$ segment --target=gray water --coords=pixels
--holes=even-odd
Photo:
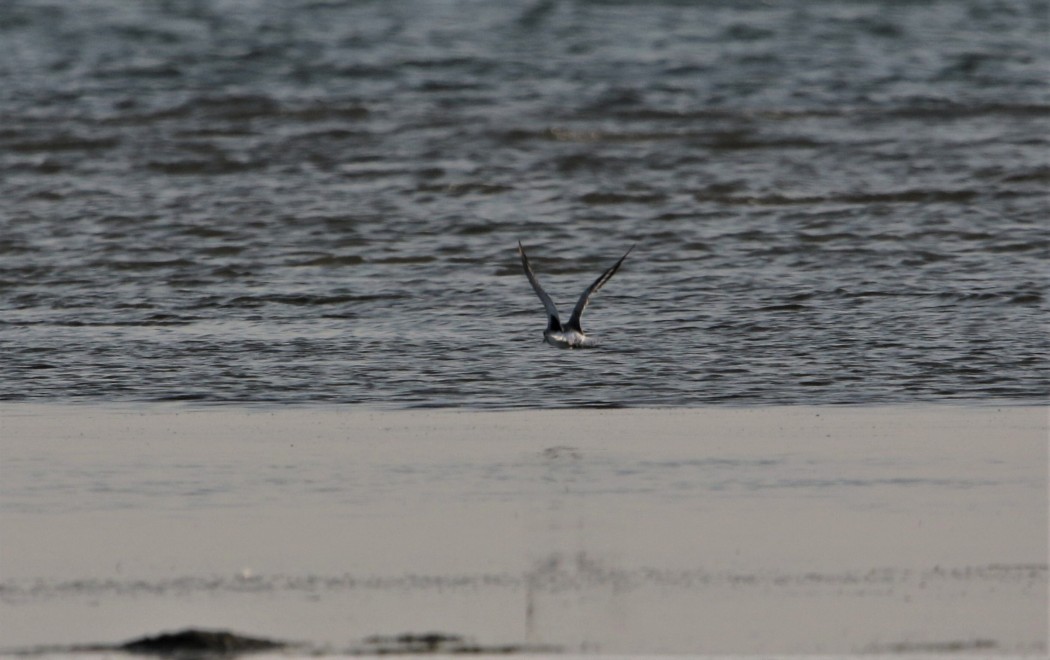
[[[1048,3],[971,0],[916,2],[439,2],[417,1],[161,2],[8,0],[0,5],[0,394],[3,400],[358,402],[373,406],[518,407],[897,402],[954,400],[1045,402],[1049,390],[1046,286],[1050,119]],[[581,290],[632,244],[638,246],[584,315],[584,327],[603,343],[595,350],[562,351],[541,343],[544,314],[517,262],[516,241],[524,241],[541,280],[567,314]]]

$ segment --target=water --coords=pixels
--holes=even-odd
[[[1050,125],[1048,2],[534,2],[125,2],[101,0],[71,4],[12,0],[0,6],[0,394],[3,400],[351,402],[377,406],[523,407],[896,402],[955,400],[1045,402],[1049,391],[1046,276]],[[593,299],[583,326],[604,343],[592,351],[561,351],[540,343],[545,317],[516,260],[517,240],[525,242],[540,278],[567,315],[581,289],[635,242],[637,246],[615,278]]]

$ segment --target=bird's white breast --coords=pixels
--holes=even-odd
[[[554,346],[562,348],[584,348],[596,346],[597,342],[589,338],[584,334],[574,330],[570,330],[559,332],[545,332],[544,337],[546,342]]]

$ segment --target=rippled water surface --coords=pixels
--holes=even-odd
[[[531,2],[155,2],[10,0],[0,9],[0,398],[51,399],[362,402],[382,406],[506,407],[680,405],[708,403],[861,403],[955,399],[1045,401],[1049,385],[1046,283],[1050,116],[1048,2]],[[580,290],[635,242],[638,246],[588,309],[583,326],[603,342],[595,351],[562,351],[540,343],[545,316],[516,259],[516,241],[526,243],[539,277],[567,314]]]

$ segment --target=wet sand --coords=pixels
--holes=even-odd
[[[0,407],[0,647],[9,652],[95,643],[115,644],[164,631],[200,627],[301,643],[311,652],[346,653],[362,649],[368,637],[439,632],[481,645],[560,649],[568,653],[817,654],[964,652],[992,654],[1045,654],[1047,633],[1047,410],[1034,407],[911,407],[479,412],[366,412],[345,408],[119,407],[8,405]]]

